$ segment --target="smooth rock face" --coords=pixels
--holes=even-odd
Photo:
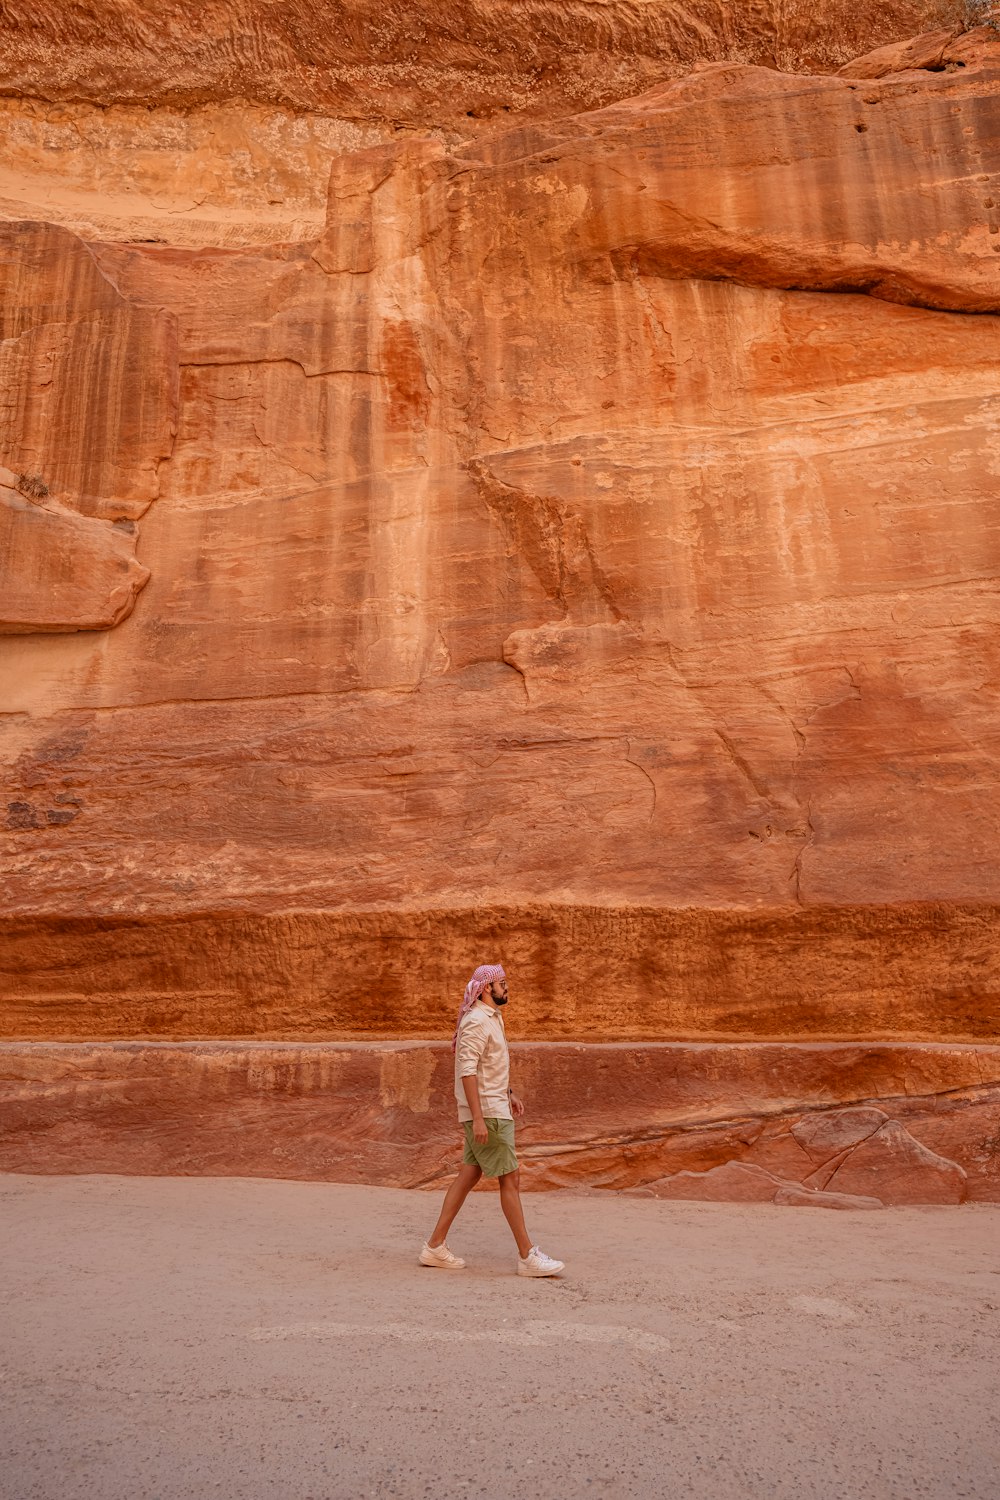
[[[892,1204],[919,1203],[958,1203],[964,1201],[966,1173],[956,1163],[937,1156],[917,1141],[897,1122],[889,1120],[874,1134],[857,1146],[835,1170],[829,1181],[835,1191],[863,1193],[867,1189],[878,1192],[885,1202]]]
[[[500,958],[513,976],[512,1036],[581,1044],[565,1068],[596,1068],[598,1044],[774,1042],[791,1077],[762,1087],[752,1152],[723,1111],[693,1146],[689,1125],[646,1152],[639,1121],[614,1141],[625,1100],[611,1090],[600,1132],[538,1170],[536,1183],[666,1188],[804,1195],[957,1203],[994,1180],[981,1075],[913,1123],[891,1073],[872,1079],[867,1046],[927,1042],[911,1066],[950,1069],[954,1046],[997,1040],[997,666],[1000,38],[922,9],[914,40],[891,5],[865,22],[851,62],[807,7],[742,10],[723,39],[690,53],[676,7],[602,7],[611,37],[585,37],[591,6],[537,10],[537,51],[610,46],[618,72],[565,68],[508,110],[482,70],[484,121],[433,118],[434,79],[407,61],[412,131],[393,130],[385,91],[395,43],[376,58],[361,20],[314,102],[337,124],[291,127],[307,76],[282,41],[266,79],[254,60],[279,23],[269,10],[241,64],[246,108],[272,113],[259,168],[227,147],[186,201],[156,153],[139,162],[136,90],[168,33],[108,0],[121,36],[114,93],[98,26],[43,9],[8,33],[8,86],[32,96],[16,124],[7,213],[30,177],[59,222],[4,223],[0,318],[2,517],[0,694],[5,813],[4,1037],[107,1045],[111,1077],[124,1039],[323,1042],[444,1037],[470,967]],[[180,36],[170,84],[154,126],[156,152],[190,154],[210,111],[240,109],[220,86],[226,41]],[[121,182],[77,162],[68,187],[41,178],[47,96],[95,110],[122,141]],[[151,1142],[148,1160],[262,1171],[263,1145],[237,1149],[221,1138],[204,1159]],[[467,69],[476,44],[440,6],[427,41],[445,69]],[[690,1053],[643,1098],[707,1083]],[[388,1181],[388,1152],[358,1145],[353,1171]],[[801,1071],[829,1044],[830,1091],[817,1097]],[[418,1137],[413,1181],[435,1180],[444,1163]],[[322,224],[315,164],[331,156]],[[343,125],[348,83],[366,119]],[[177,244],[144,242],[178,216]],[[305,1173],[343,1170],[334,1150]],[[659,17],[656,49],[635,30]]]
[[[384,122],[346,120],[242,101],[212,100],[198,105],[152,108],[145,103],[88,103],[78,94],[56,105],[44,97],[0,97],[0,217],[44,221],[72,229],[88,240],[132,241],[196,247],[286,243],[318,237],[325,223],[330,158],[392,137],[394,127]]]
[[[914,90],[911,77],[882,79],[876,87],[841,78],[806,78],[720,64],[630,100],[549,128],[528,129],[465,148],[465,155],[488,163],[481,184],[468,175],[457,180],[457,196],[488,200],[487,222],[512,222],[516,237],[500,254],[511,256],[546,223],[563,230],[565,258],[581,274],[601,279],[730,278],[746,284],[867,292],[893,302],[963,310],[997,311],[996,224],[998,112],[995,58],[981,71],[976,50],[966,46],[971,69],[922,75],[928,81]],[[936,177],[919,168],[913,143],[924,130],[948,152],[949,173]],[[537,211],[521,226],[513,208],[535,201]]]
[[[794,1125],[791,1132],[797,1142],[812,1160],[821,1164],[849,1151],[875,1134],[887,1122],[888,1117],[882,1110],[874,1108],[843,1109],[832,1115],[808,1115]]]
[[[155,306],[139,306],[120,293],[101,268],[92,248],[70,232],[43,223],[0,223],[0,250],[5,271],[0,282],[0,365],[5,419],[0,437],[0,462],[10,469],[42,480],[49,495],[86,515],[113,520],[139,518],[159,492],[159,465],[170,457],[177,415],[178,359],[175,317]],[[44,597],[46,580],[39,578],[36,589]]]
[[[650,1186],[654,1196],[684,1200],[751,1202],[773,1202],[781,1183],[772,1174],[756,1165],[730,1162],[702,1173],[686,1171],[656,1181]]]
[[[800,1186],[789,1185],[780,1187],[772,1200],[776,1206],[797,1207],[815,1207],[832,1209],[836,1211],[879,1208],[883,1206],[880,1199],[846,1194],[812,1191]]]

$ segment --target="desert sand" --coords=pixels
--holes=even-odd
[[[414,1258],[435,1210],[434,1196],[391,1189],[256,1180],[5,1176],[0,1182],[5,1307],[0,1428],[4,1494],[12,1500],[155,1500],[461,1496],[636,1497],[761,1500],[993,1500],[997,1492],[1000,1300],[1000,1210],[993,1206],[903,1208],[882,1213],[798,1214],[763,1205],[673,1203],[553,1192],[529,1199],[529,1227],[545,1248],[568,1261],[558,1281],[519,1281],[495,1198],[474,1193],[451,1238],[470,1263],[460,1274],[421,1269]]]

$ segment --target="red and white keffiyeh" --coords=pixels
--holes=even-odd
[[[455,1029],[452,1040],[452,1051],[456,1049],[459,1029],[466,1014],[470,1011],[485,989],[495,981],[506,978],[504,968],[499,965],[480,965],[474,972],[466,987],[463,1000],[459,1008]]]

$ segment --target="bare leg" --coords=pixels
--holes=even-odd
[[[525,1259],[533,1245],[526,1230],[519,1192],[519,1170],[500,1176],[499,1183],[502,1210],[516,1241],[519,1255]]]
[[[439,1248],[445,1241],[448,1231],[470,1192],[475,1186],[482,1175],[481,1168],[477,1165],[463,1163],[455,1180],[447,1191],[438,1220],[427,1242],[430,1248]]]

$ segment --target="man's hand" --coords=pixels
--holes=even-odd
[[[524,1115],[525,1107],[520,1098],[512,1093],[509,1096],[513,1117],[519,1119]]]
[[[486,1144],[488,1140],[488,1129],[484,1118],[481,1115],[473,1120],[473,1137],[477,1144]]]

